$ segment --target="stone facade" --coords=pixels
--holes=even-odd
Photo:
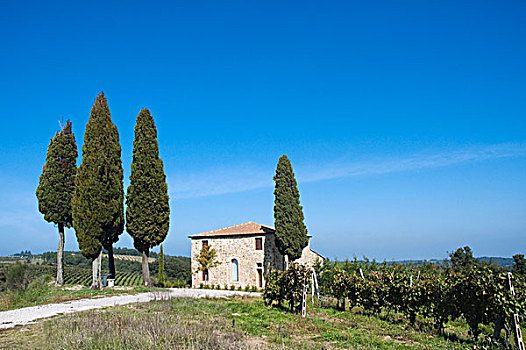
[[[310,238],[309,241],[308,245],[304,248],[302,252],[302,256],[294,262],[310,266],[313,266],[318,261],[320,261],[320,263],[323,263],[324,257],[314,251],[310,248]]]
[[[232,286],[236,288],[255,287],[260,289],[265,287],[265,273],[269,266],[275,269],[284,269],[285,258],[276,247],[274,230],[270,227],[253,223],[246,223],[226,228],[190,236],[191,240],[191,253],[192,287],[198,287],[202,285],[219,285],[223,288],[228,288]],[[207,274],[198,270],[197,258],[202,248],[206,243],[217,252],[216,256],[219,265],[209,270]],[[319,258],[323,262],[323,257],[311,250],[309,244],[304,250],[301,258],[296,261],[312,266]]]

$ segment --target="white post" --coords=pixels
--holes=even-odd
[[[514,332],[516,344],[519,350],[525,350],[525,345],[522,338],[522,334],[520,326],[519,317],[517,313],[513,314],[512,323],[514,330]],[[507,275],[508,279],[508,286],[511,293],[513,297],[515,297],[515,293],[514,288],[512,282],[512,273],[508,271]]]
[[[304,319],[306,316],[306,305],[307,287],[307,282],[306,278],[305,278],[303,290],[302,306],[301,315]]]

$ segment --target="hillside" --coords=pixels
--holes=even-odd
[[[169,280],[175,280],[187,283],[191,282],[190,258],[181,256],[171,256],[165,254],[165,274]],[[115,262],[117,273],[141,273],[141,256],[137,250],[125,248],[115,248]],[[9,263],[13,263],[19,261],[28,262],[34,265],[47,266],[52,266],[56,265],[56,252],[47,252],[40,254],[32,254],[28,250],[14,255],[0,257],[0,262]],[[91,261],[87,259],[78,251],[64,251],[64,261],[65,267],[78,268],[87,270],[91,270]],[[156,253],[152,252],[149,261],[151,275],[155,277],[158,272],[158,262]],[[108,263],[106,253],[103,256],[102,268],[103,272],[107,272]]]

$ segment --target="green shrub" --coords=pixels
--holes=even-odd
[[[279,271],[271,269],[268,271],[266,279],[266,287],[263,295],[264,301],[266,305],[277,305],[281,306],[284,301],[288,302],[290,310],[296,312],[300,312],[304,285],[310,281],[311,275],[311,270],[305,266],[297,263],[291,263],[287,271]],[[254,286],[253,288],[257,290]]]
[[[184,288],[187,286],[186,281],[177,279],[175,280],[169,280],[165,281],[164,286],[168,288]],[[201,287],[202,283],[201,285],[200,283],[200,289]]]
[[[28,266],[29,265],[16,262],[18,263],[14,264],[8,269],[6,277],[6,288],[12,291],[22,289],[26,289],[30,282],[30,276]]]

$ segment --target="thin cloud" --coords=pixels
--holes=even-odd
[[[347,163],[334,164],[321,166],[316,169],[311,169],[307,176],[302,182],[310,182],[349,177],[388,174],[432,168],[437,168],[451,166],[469,162],[476,162],[495,159],[521,157],[526,156],[526,145],[520,144],[501,144],[495,145],[457,150],[435,153],[421,153],[403,157],[376,159],[373,161],[345,164]]]
[[[358,176],[364,176],[388,174],[452,166],[467,163],[506,158],[526,157],[526,144],[508,143],[487,146],[482,146],[439,152],[423,152],[407,156],[376,158],[369,161],[351,161],[347,160],[322,163],[306,166],[298,166],[295,170],[299,182],[305,183]],[[254,166],[244,166],[226,170],[211,169],[195,174],[187,174],[183,176],[173,176],[174,180],[170,182],[171,194],[172,199],[185,199],[244,192],[273,186],[274,163],[264,167],[260,164],[256,171]]]

